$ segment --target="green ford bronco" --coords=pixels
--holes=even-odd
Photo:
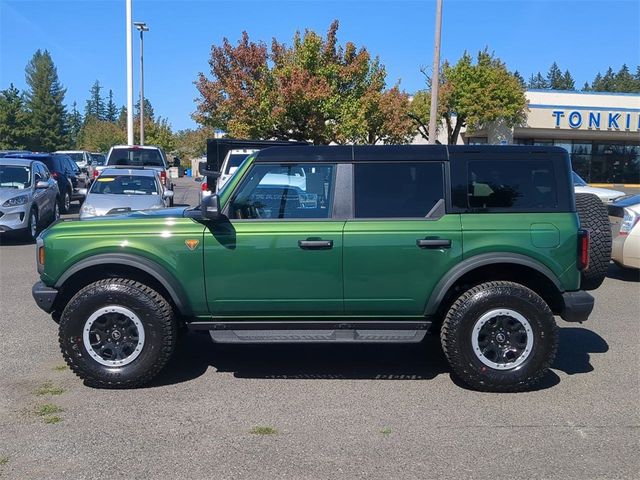
[[[453,372],[472,388],[490,391],[517,391],[529,389],[550,369],[559,343],[555,315],[569,322],[585,322],[593,307],[593,297],[585,291],[601,284],[609,260],[610,240],[606,211],[595,195],[582,198],[576,206],[568,154],[561,148],[505,146],[293,146],[267,147],[248,156],[220,191],[204,198],[199,207],[145,211],[86,221],[61,221],[42,233],[37,242],[37,267],[41,280],[32,287],[37,304],[59,323],[59,342],[66,362],[88,385],[107,388],[130,387],[147,383],[169,362],[181,329],[208,331],[216,343],[337,342],[420,342],[428,332],[437,333]]]

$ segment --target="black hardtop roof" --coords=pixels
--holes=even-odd
[[[397,161],[413,162],[422,161],[447,161],[462,157],[468,159],[476,155],[480,158],[507,159],[547,156],[565,155],[567,151],[559,147],[506,145],[354,145],[347,146],[276,146],[263,149],[256,153],[255,162],[284,162],[308,163],[317,162],[352,162]]]

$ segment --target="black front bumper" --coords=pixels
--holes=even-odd
[[[573,292],[566,292],[562,294],[564,306],[561,316],[566,322],[583,322],[587,320],[594,307],[594,299],[590,294],[585,291],[577,291]]]
[[[41,280],[33,285],[32,290],[32,295],[37,304],[41,309],[47,313],[51,313],[53,309],[53,305],[59,290],[46,286]]]

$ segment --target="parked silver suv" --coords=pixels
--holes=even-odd
[[[57,183],[52,177],[45,164],[37,160],[16,158],[0,158],[0,232],[21,232],[28,240],[35,240],[42,226],[46,226],[58,219],[60,215],[59,204],[59,191]]]

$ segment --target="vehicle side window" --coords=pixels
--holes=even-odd
[[[34,184],[44,179],[42,173],[40,166],[36,163],[34,163],[32,167],[34,179]]]
[[[335,166],[324,164],[281,164],[274,165],[256,164],[248,172],[231,200],[229,212],[230,218],[241,219],[321,219],[330,217]]]
[[[48,181],[50,178],[50,173],[47,167],[43,164],[39,164],[38,167],[40,168],[42,176],[44,181]]]
[[[71,159],[67,159],[67,164],[70,171],[76,174],[80,174],[80,170],[76,163]]]
[[[438,162],[418,163],[376,163],[358,163],[354,165],[354,184],[355,218],[424,218],[440,199],[444,199],[444,183],[443,164]]]
[[[468,208],[484,210],[489,209],[508,209],[512,211],[545,210],[558,208],[557,193],[555,176],[552,162],[545,160],[525,160],[516,162],[500,161],[472,161],[468,162],[467,190]]]

